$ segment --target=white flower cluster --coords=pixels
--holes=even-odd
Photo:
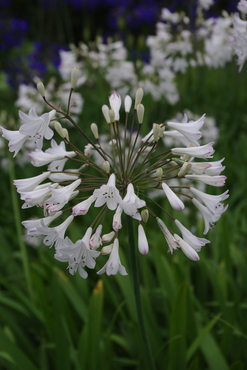
[[[69,273],[74,274],[77,270],[82,278],[86,278],[88,274],[85,268],[94,269],[97,259],[101,255],[109,255],[109,259],[97,274],[114,275],[118,273],[126,275],[126,269],[121,263],[119,255],[119,237],[122,226],[122,214],[136,220],[138,233],[138,248],[141,254],[148,254],[149,244],[144,228],[150,216],[155,220],[163,233],[171,253],[180,248],[189,259],[196,261],[200,259],[198,253],[209,240],[197,237],[184,227],[178,219],[170,214],[172,209],[179,213],[187,208],[182,200],[183,195],[190,199],[196,210],[199,210],[204,220],[204,234],[208,233],[227,208],[222,202],[229,197],[228,190],[219,195],[211,195],[197,189],[194,184],[198,182],[218,187],[224,186],[226,177],[220,174],[225,168],[222,164],[223,159],[218,161],[207,161],[214,155],[213,142],[203,145],[199,144],[205,115],[193,121],[154,123],[151,131],[146,136],[141,136],[141,130],[144,117],[144,107],[142,103],[143,89],[139,87],[136,92],[133,111],[131,98],[128,94],[124,99],[125,121],[123,132],[120,134],[120,112],[122,100],[119,94],[114,91],[109,98],[109,106],[103,105],[102,111],[108,126],[111,139],[109,145],[112,151],[106,151],[102,146],[97,124],[91,123],[91,129],[94,139],[90,139],[86,132],[71,118],[70,105],[74,88],[79,76],[78,69],[74,67],[71,74],[71,88],[67,105],[67,111],[60,110],[47,101],[43,84],[39,81],[38,89],[45,102],[53,109],[39,117],[33,107],[28,114],[18,112],[22,123],[18,131],[11,131],[1,127],[3,137],[9,141],[9,149],[16,156],[26,141],[31,141],[37,149],[29,153],[33,166],[38,167],[48,166],[47,170],[34,177],[14,181],[17,191],[24,202],[22,208],[41,207],[45,215],[40,219],[22,221],[29,236],[44,236],[43,243],[55,249],[55,258],[59,261],[68,263]],[[74,242],[65,234],[74,218],[87,214],[92,206],[99,210],[81,239]],[[153,200],[147,196],[150,189],[162,189],[168,211],[156,203],[173,222],[181,235],[167,228],[164,222],[153,212]],[[70,141],[68,131],[55,119],[55,115],[69,120],[77,129],[84,139],[85,150],[78,148]],[[183,138],[184,145],[166,150],[161,149],[163,145],[162,139],[168,131],[171,136]],[[187,185],[172,185],[172,179],[183,178]],[[43,139],[51,140],[51,147],[43,151]],[[54,130],[64,139],[58,144],[53,138]],[[79,168],[65,169],[68,161],[74,162]],[[60,218],[64,219],[56,226],[51,226]],[[101,160],[94,161],[95,152]]]

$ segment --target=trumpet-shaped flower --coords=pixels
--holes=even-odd
[[[174,129],[182,134],[187,138],[189,142],[197,146],[199,145],[197,141],[201,138],[202,134],[200,131],[204,123],[205,115],[204,113],[197,121],[186,122],[188,123],[167,122],[166,125],[171,128]]]
[[[182,225],[180,221],[176,219],[174,222],[181,232],[184,240],[186,242],[197,252],[201,251],[201,247],[208,243],[210,243],[210,241],[204,238],[201,238],[197,237],[193,234],[186,228]]]
[[[17,192],[22,193],[22,192],[26,192],[34,190],[39,184],[50,176],[51,172],[47,171],[49,172],[45,172],[40,175],[33,177],[25,179],[22,179],[14,180],[14,182],[13,182],[17,189]]]
[[[19,131],[14,131],[8,130],[0,126],[2,132],[2,136],[9,141],[8,147],[10,152],[14,152],[14,157],[15,157],[23,146],[25,142],[29,139],[29,136],[21,134]]]
[[[212,146],[214,143],[212,142],[202,146],[189,147],[185,148],[172,148],[171,151],[173,154],[182,155],[188,155],[192,157],[201,158],[212,158],[212,154],[214,153],[214,150]]]
[[[202,182],[206,184],[218,187],[221,187],[225,185],[226,176],[219,175],[219,176],[200,175],[185,175],[185,179],[186,178],[190,180],[197,180]]]
[[[93,195],[91,196],[85,200],[79,203],[73,207],[72,208],[72,214],[75,216],[81,215],[85,215],[88,211],[90,207],[95,200],[96,199]]]
[[[107,262],[103,267],[103,268],[98,271],[97,274],[100,274],[98,275],[105,273],[109,276],[110,275],[115,275],[119,272],[122,275],[127,275],[126,269],[125,268],[121,263],[119,255],[119,242],[117,238],[114,241],[112,250],[111,251],[110,256]]]
[[[82,278],[87,278],[88,274],[84,269],[84,267],[89,267],[87,268],[93,269],[96,263],[95,259],[100,255],[100,252],[90,249],[89,245],[89,241],[92,233],[92,229],[90,226],[87,230],[83,238],[80,240],[78,240],[74,245],[68,237],[65,240],[62,247],[57,250],[54,257],[59,261],[64,262],[69,262],[68,269],[70,274],[74,275],[77,270]]]
[[[127,188],[127,192],[126,195],[120,205],[126,214],[140,221],[141,221],[141,216],[138,210],[140,208],[144,207],[146,204],[146,202],[142,200],[135,194],[133,185],[131,184],[133,183],[129,183]]]
[[[63,245],[65,233],[68,227],[73,220],[75,216],[70,215],[63,223],[55,227],[51,228],[47,226],[46,225],[42,219],[40,223],[41,225],[42,226],[37,226],[37,229],[39,233],[39,235],[46,235],[43,241],[44,245],[52,247],[55,243],[55,249],[58,249]]]
[[[53,134],[53,130],[49,126],[50,120],[54,118],[56,112],[57,111],[53,110],[48,113],[44,113],[40,118],[36,113],[35,108],[31,108],[27,114],[26,114],[19,110],[19,116],[23,123],[19,130],[22,135],[26,135],[34,139],[36,145],[38,149],[41,149],[43,145],[43,138],[48,140],[52,138]]]
[[[117,206],[122,200],[118,190],[116,187],[116,178],[115,174],[111,174],[106,185],[101,185],[100,189],[96,189],[93,194],[93,195],[96,199],[95,203],[95,207],[100,207],[105,204],[106,204],[109,209],[114,211],[117,207]]]
[[[218,195],[213,195],[207,194],[193,187],[190,187],[190,191],[202,201],[209,210],[210,211],[214,214],[217,212],[217,208],[219,207],[220,203],[221,202],[229,197],[228,190],[223,193],[224,194]]]

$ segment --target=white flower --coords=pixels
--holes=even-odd
[[[122,206],[118,206],[115,213],[113,217],[112,228],[115,230],[113,231],[117,231],[122,228],[121,217],[123,210],[121,207]]]
[[[172,208],[178,211],[182,211],[185,207],[183,203],[178,197],[171,189],[166,183],[162,182],[162,187]]]
[[[14,131],[8,130],[0,126],[0,127],[2,131],[2,136],[9,141],[8,147],[10,152],[15,152],[14,154],[14,158],[23,146],[26,141],[29,137],[30,136],[20,134],[19,131]]]
[[[43,145],[43,138],[44,136],[47,140],[51,139],[54,133],[49,126],[50,121],[55,115],[56,111],[54,109],[48,113],[44,113],[40,118],[36,113],[35,108],[31,108],[27,114],[26,114],[19,110],[19,116],[23,123],[19,130],[22,135],[27,135],[35,140],[35,144],[36,144],[38,149],[41,149]]]
[[[39,235],[46,235],[43,241],[43,242],[46,246],[50,246],[51,247],[55,242],[55,249],[59,249],[63,244],[64,238],[65,233],[68,227],[73,220],[75,216],[70,215],[63,223],[55,227],[51,228],[50,228],[46,226],[43,220],[41,220],[40,225],[42,226],[37,226],[37,229],[39,233]]]
[[[30,152],[29,155],[32,159],[32,163],[35,167],[39,167],[50,163],[50,166],[47,168],[52,171],[55,170],[61,171],[63,169],[64,163],[68,160],[66,159],[71,158],[75,156],[77,154],[73,151],[69,152],[65,150],[65,144],[63,140],[59,145],[54,141],[56,140],[52,140],[51,143],[51,148],[47,149],[44,153],[42,150],[37,150],[34,152]],[[62,165],[62,169],[61,167],[60,165]]]
[[[221,187],[225,185],[226,176],[219,175],[219,176],[200,175],[185,175],[185,179],[186,178],[190,180],[197,180],[202,182],[206,184],[218,187]]]
[[[211,162],[189,162],[191,166],[189,173],[196,173],[194,174],[200,175],[204,174],[212,176],[218,175],[226,168],[222,164],[223,159],[217,161]]]
[[[198,261],[200,259],[199,256],[195,250],[186,242],[178,235],[176,234],[174,234],[174,239],[175,239],[177,243],[180,247],[185,255],[190,259],[194,261]]]
[[[41,185],[37,186],[34,190],[26,192],[21,192],[21,200],[24,200],[25,202],[22,207],[23,208],[29,208],[34,206],[38,206],[43,207],[46,200],[50,197],[51,193],[51,189],[57,187],[58,185],[57,183],[51,184],[52,183],[48,183]]]
[[[176,219],[175,221],[174,221],[177,226],[181,232],[184,240],[186,242],[197,252],[201,251],[201,247],[208,243],[210,243],[210,241],[204,238],[201,238],[197,237],[193,234],[186,228]]]
[[[207,144],[206,145],[193,147],[181,148],[172,148],[171,151],[173,154],[182,155],[186,154],[192,157],[203,158],[212,158],[212,154],[214,153],[214,150],[212,146],[214,143],[212,142]]]
[[[82,180],[78,179],[69,185],[61,187],[55,188],[55,189],[51,187],[51,191],[52,193],[51,197],[46,200],[46,209],[49,209],[50,205],[55,205],[55,207],[61,205],[62,207],[71,199],[75,197],[78,193],[79,192],[74,190],[80,185],[81,181]]]
[[[113,91],[109,98],[109,102],[112,110],[114,111],[115,115],[115,120],[118,121],[119,119],[119,112],[121,105],[121,99],[120,95]]]
[[[98,271],[97,274],[101,274],[105,273],[109,276],[110,275],[115,275],[119,272],[122,275],[127,275],[127,273],[125,268],[121,263],[119,255],[119,242],[117,238],[114,241],[112,250],[109,258],[107,262],[103,267],[103,268]]]
[[[86,279],[88,275],[84,268],[85,266],[91,269],[95,267],[96,262],[95,260],[100,254],[100,252],[90,249],[89,245],[89,241],[92,233],[92,229],[93,228],[89,227],[86,232],[83,238],[80,240],[78,240],[74,245],[68,237],[66,238],[62,247],[57,250],[54,256],[56,259],[62,262],[68,262],[69,266],[68,267],[70,274],[74,275],[77,270],[82,278]]]
[[[96,198],[95,207],[100,207],[106,203],[108,208],[111,210],[116,210],[117,206],[122,200],[119,194],[119,192],[115,185],[116,181],[116,179],[115,174],[111,174],[106,185],[102,185],[99,189],[94,190],[93,195]]]
[[[215,213],[210,212],[208,208],[200,203],[197,199],[193,198],[192,201],[192,202],[198,209],[201,213],[203,217],[204,221],[205,228],[204,229],[204,236],[209,231],[219,219],[220,218],[222,213],[225,212],[228,206],[226,206],[224,207],[221,203],[215,211]]]
[[[99,225],[96,230],[94,234],[91,237],[89,243],[90,248],[92,249],[96,249],[100,246],[102,245],[102,240],[101,236],[102,230],[102,225]]]
[[[129,183],[127,188],[127,192],[123,200],[120,205],[126,214],[140,221],[142,220],[140,213],[139,214],[138,209],[144,207],[146,204],[146,202],[142,200],[135,194],[133,185],[131,184],[133,183]]]
[[[85,215],[88,211],[90,207],[95,200],[96,199],[93,195],[91,196],[85,200],[79,203],[73,207],[72,208],[72,214],[75,216],[81,215]]]
[[[49,226],[51,222],[57,218],[57,217],[61,216],[62,212],[63,211],[59,211],[59,212],[54,213],[54,215],[45,217],[41,219],[36,219],[23,221],[22,224],[27,230],[27,235],[33,236],[37,236],[41,234],[40,233],[37,228],[39,226],[41,226],[41,221],[44,226]]]
[[[138,248],[140,252],[140,253],[144,255],[148,253],[149,249],[149,247],[147,239],[143,226],[140,223],[138,226]]]
[[[182,134],[187,138],[189,142],[197,146],[199,145],[197,140],[201,139],[202,134],[200,130],[204,123],[205,115],[204,113],[197,121],[191,121],[187,123],[185,123],[167,122],[166,125],[171,128],[176,130]]]
[[[228,192],[230,191],[228,190],[223,193],[224,194],[218,195],[213,195],[207,194],[192,187],[190,187],[191,192],[199,198],[213,214],[215,214],[217,209],[219,206],[221,201],[222,201],[228,198],[229,196]]]
[[[176,241],[173,236],[168,229],[164,223],[161,219],[157,218],[157,223],[164,235],[168,245],[169,251],[172,255],[174,249],[175,250],[176,250],[178,246],[176,242]]]
[[[22,179],[14,180],[13,184],[16,186],[17,190],[17,192],[21,193],[25,191],[26,192],[34,190],[41,182],[48,178],[51,172],[45,172],[40,175],[33,177],[25,179]]]

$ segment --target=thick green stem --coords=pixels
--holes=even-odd
[[[135,299],[137,314],[140,331],[141,336],[143,345],[144,352],[146,357],[146,368],[149,370],[155,370],[155,366],[150,346],[148,337],[146,332],[141,300],[139,276],[137,259],[135,241],[133,229],[132,218],[126,215],[126,220],[128,233],[129,245],[130,267]]]
[[[31,280],[30,268],[29,264],[27,251],[26,246],[23,239],[23,234],[21,224],[21,219],[20,215],[18,197],[13,185],[13,182],[15,178],[15,173],[14,169],[13,160],[10,154],[9,155],[9,164],[10,184],[12,200],[14,215],[16,229],[18,242],[19,242],[21,257],[23,268],[29,294],[32,298],[32,292],[33,294]]]

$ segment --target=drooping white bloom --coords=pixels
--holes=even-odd
[[[217,209],[219,206],[221,201],[222,201],[228,198],[229,196],[228,192],[230,191],[228,190],[223,193],[224,194],[218,195],[213,195],[207,194],[193,187],[190,187],[190,191],[200,199],[213,214],[215,214]]]
[[[200,259],[198,254],[197,253],[194,248],[193,248],[185,241],[178,235],[176,234],[174,234],[174,238],[176,241],[176,242],[182,250],[185,255],[190,259],[194,261],[198,261]]]
[[[50,140],[54,134],[52,129],[49,126],[50,120],[54,118],[56,112],[57,111],[53,110],[48,113],[44,113],[43,115],[39,117],[36,112],[35,108],[31,108],[27,114],[26,114],[19,110],[19,116],[23,123],[19,130],[22,135],[27,135],[32,138],[33,138],[38,149],[41,149],[43,145],[43,138]]]
[[[225,212],[228,206],[225,206],[225,208],[222,204],[217,208],[217,212],[213,213],[205,206],[198,201],[198,200],[194,198],[193,197],[192,202],[197,208],[201,213],[203,217],[204,221],[205,228],[204,229],[204,236],[209,231],[219,219],[220,218],[222,213]]]
[[[114,111],[115,115],[115,120],[118,121],[120,117],[119,116],[119,112],[121,105],[121,96],[114,91],[113,92],[110,96],[109,99],[110,106],[113,111]]]
[[[39,167],[50,163],[49,170],[53,171],[54,170],[61,170],[61,167],[59,167],[60,163],[62,163],[62,169],[64,165],[68,158],[72,158],[77,154],[73,151],[69,152],[65,150],[65,144],[63,140],[59,145],[58,145],[55,140],[51,140],[51,148],[47,149],[44,153],[42,150],[37,150],[34,152],[30,152],[29,155],[32,159],[32,163],[35,167]]]
[[[46,235],[43,241],[43,243],[47,246],[55,246],[55,249],[58,249],[63,245],[65,233],[68,227],[73,220],[75,216],[71,215],[63,222],[63,223],[55,227],[51,228],[45,225],[44,221],[42,219],[40,223],[41,226],[37,226],[37,229],[39,233],[39,235]]]
[[[59,211],[59,212],[54,213],[54,215],[45,217],[41,219],[36,219],[23,221],[22,224],[27,230],[27,235],[33,236],[37,236],[41,234],[40,233],[37,228],[39,226],[41,226],[41,221],[44,226],[49,226],[51,222],[57,218],[57,217],[61,216],[62,212],[63,211]]]
[[[162,182],[162,187],[172,208],[178,211],[182,211],[185,207],[183,203],[178,197],[166,183]]]
[[[142,200],[135,194],[134,189],[132,183],[129,183],[127,187],[127,192],[123,200],[120,205],[126,214],[140,221],[142,220],[141,216],[138,210],[140,208],[144,207],[146,204],[146,202]]]
[[[138,248],[140,252],[140,253],[144,255],[148,253],[149,249],[149,247],[146,235],[143,227],[142,224],[139,224],[138,227]]]
[[[179,132],[187,138],[189,142],[197,146],[199,145],[197,140],[201,139],[202,134],[200,131],[204,123],[205,115],[204,113],[198,120],[194,121],[180,123],[174,122],[167,122],[166,125],[171,128],[178,131]]]
[[[112,227],[114,231],[117,231],[122,228],[121,217],[123,210],[121,206],[119,205],[117,208],[115,213],[113,217]]]
[[[102,240],[101,236],[102,230],[102,225],[100,224],[97,228],[95,232],[91,237],[89,243],[90,248],[92,249],[96,249],[100,246],[102,245]]]
[[[14,156],[13,156],[14,158],[23,146],[25,142],[29,139],[29,136],[25,135],[23,135],[18,131],[14,131],[8,130],[0,126],[0,128],[2,131],[2,136],[9,141],[8,147],[10,152],[14,152]]]
[[[161,219],[157,218],[157,223],[164,235],[168,245],[169,251],[172,255],[173,251],[174,249],[175,251],[178,247],[176,241],[173,236],[164,223]]]
[[[75,216],[81,215],[85,215],[88,211],[90,207],[95,200],[96,199],[93,195],[91,196],[85,200],[72,207],[72,214]]]
[[[96,262],[95,260],[100,254],[100,252],[90,249],[89,245],[89,241],[92,233],[92,229],[93,228],[89,227],[86,232],[83,238],[80,240],[78,240],[74,245],[68,237],[66,238],[62,247],[57,250],[54,256],[56,259],[62,262],[68,262],[69,266],[68,267],[70,274],[74,275],[77,270],[82,278],[87,278],[88,274],[84,269],[85,266],[91,269],[95,267]]]
[[[222,165],[224,158],[222,159],[217,161],[209,162],[189,162],[191,166],[189,173],[193,173],[199,175],[206,174],[204,175],[214,176],[219,175],[225,168],[226,167]]]
[[[193,147],[181,148],[172,148],[171,151],[173,154],[182,155],[186,154],[192,157],[201,158],[212,158],[212,154],[214,153],[214,150],[212,146],[214,143],[212,142],[207,144],[206,145]]]
[[[45,172],[40,175],[33,177],[25,179],[22,179],[14,180],[14,182],[13,182],[17,189],[17,192],[21,193],[25,191],[26,192],[34,190],[41,182],[48,178],[51,173],[51,172],[47,171],[49,172]]]
[[[201,238],[197,237],[193,234],[186,228],[182,225],[180,221],[176,219],[175,221],[174,221],[177,226],[181,232],[184,240],[186,242],[197,252],[201,251],[201,247],[208,243],[210,243],[210,241],[204,238]]]
[[[43,207],[45,203],[46,199],[48,199],[51,195],[51,189],[55,188],[59,185],[57,183],[51,184],[52,183],[48,183],[41,185],[37,186],[34,190],[26,192],[21,192],[21,200],[24,200],[25,202],[22,206],[23,210],[25,208],[29,208],[35,206]]]
[[[52,193],[51,197],[46,200],[46,210],[47,208],[48,210],[51,205],[55,205],[55,209],[59,209],[56,207],[61,205],[62,208],[65,204],[67,204],[69,200],[75,197],[78,193],[79,192],[74,190],[80,185],[82,179],[78,179],[69,185],[61,187],[53,188],[51,188],[51,193]]]
[[[79,176],[74,173],[76,172],[75,170],[73,174],[73,171],[66,170],[66,172],[63,172],[63,173],[59,171],[57,173],[55,172],[51,173],[49,177],[50,180],[54,182],[58,182],[59,183],[69,181],[73,181],[77,179],[78,179]]]
[[[218,187],[221,187],[225,185],[226,176],[221,175],[217,176],[201,175],[185,175],[185,179],[186,178],[190,180],[195,180],[200,181],[206,184]]]
[[[111,174],[106,185],[102,185],[99,189],[94,190],[93,195],[96,199],[95,203],[95,207],[100,207],[106,203],[108,208],[111,210],[115,210],[116,209],[118,204],[121,203],[122,200],[118,190],[115,185],[116,183],[116,178],[115,174]]]
[[[125,268],[121,263],[119,255],[119,242],[117,237],[114,241],[112,250],[109,258],[107,262],[103,267],[103,268],[98,271],[97,274],[101,274],[105,273],[109,276],[110,275],[115,275],[119,272],[122,275],[127,275],[126,269]]]

